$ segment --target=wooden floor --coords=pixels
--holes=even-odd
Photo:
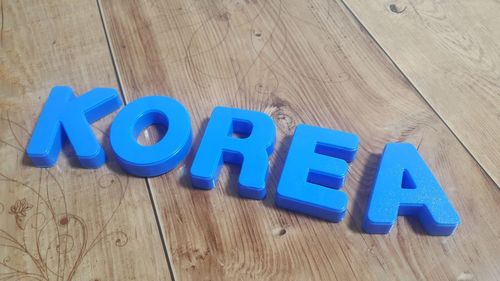
[[[0,158],[0,276],[0,280],[379,280],[500,280],[500,72],[500,2],[492,0],[460,1],[403,0],[399,1],[325,0],[226,0],[110,1],[0,0],[1,19],[0,42]],[[107,141],[109,126],[115,114],[93,124],[111,160],[98,170],[79,169],[69,147],[53,169],[32,168],[24,149],[46,98],[53,85],[71,85],[79,95],[97,86],[119,88],[126,103],[151,94],[169,95],[184,104],[191,114],[194,137],[193,149],[183,164],[168,174],[146,180],[125,175],[114,160]],[[352,132],[360,137],[359,153],[352,165],[344,189],[350,199],[344,221],[335,224],[275,208],[273,197],[294,128],[299,122]],[[417,220],[401,218],[389,235],[367,235],[360,229],[381,151],[387,142],[413,142],[434,173],[463,220],[454,236],[432,237],[425,234]],[[225,167],[214,191],[192,190],[187,173],[210,114],[216,104],[261,111],[271,115],[277,126],[277,146],[272,158],[267,198],[262,201],[240,199],[236,192],[237,169]],[[154,130],[147,130],[140,141],[152,143],[159,138]]]

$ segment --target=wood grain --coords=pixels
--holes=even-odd
[[[500,280],[500,226],[498,222],[500,191],[454,136],[341,3],[334,1],[140,1],[102,1],[103,13],[126,99],[133,100],[145,95],[162,94],[176,98],[185,105],[191,114],[195,135],[194,148],[183,165],[168,174],[149,180],[163,232],[172,261],[175,280]],[[334,224],[278,209],[274,205],[275,188],[294,128],[300,122],[356,133],[360,138],[359,154],[351,166],[345,189],[349,197],[348,211],[342,223]],[[461,216],[462,224],[451,237],[431,237],[424,234],[416,220],[401,218],[390,234],[385,236],[361,234],[360,226],[379,158],[385,142],[406,141],[414,144],[433,171]],[[264,201],[243,200],[235,193],[238,168],[224,168],[216,188],[209,192],[191,189],[188,170],[212,109],[216,104],[262,111],[272,116],[278,128],[277,148],[272,157],[268,196]],[[158,136],[149,136],[150,143]]]
[[[50,169],[40,169],[33,167],[25,156],[25,147],[39,114],[52,86],[57,85],[71,85],[79,95],[97,86],[118,87],[97,4],[93,1],[4,1],[0,2],[1,11],[0,56],[0,164],[0,280],[169,280],[170,276],[154,216],[145,181],[122,174],[112,158],[105,167],[95,170],[77,169],[76,159],[68,147],[60,157],[57,165]],[[93,124],[96,134],[107,147],[107,130],[113,115]]]
[[[500,185],[500,148],[498,144],[500,127],[500,29],[500,3],[494,0],[462,1],[407,0],[389,2],[385,0],[371,1],[345,0],[345,2],[364,26],[377,42],[467,148],[496,183]]]

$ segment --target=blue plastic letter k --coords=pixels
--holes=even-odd
[[[66,86],[56,86],[52,90],[48,99],[42,111],[27,148],[27,155],[37,167],[52,167],[57,161],[58,156],[65,138],[69,140],[81,165],[87,168],[96,168],[102,165],[105,161],[105,155],[103,150],[92,130],[90,124],[116,110],[122,105],[118,93],[115,89],[107,88],[96,88],[83,95],[78,97],[74,96],[72,89]]]

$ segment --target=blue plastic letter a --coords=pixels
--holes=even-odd
[[[380,234],[388,233],[395,222],[398,215],[418,217],[426,232],[431,235],[451,235],[460,222],[459,216],[450,203],[446,195],[413,145],[406,143],[389,143],[385,147],[371,196],[363,227],[367,233]]]

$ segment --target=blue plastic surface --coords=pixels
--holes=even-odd
[[[302,213],[330,221],[337,222],[343,219],[347,204],[347,194],[337,189],[342,187],[348,171],[348,162],[354,160],[358,145],[358,136],[349,133],[306,125],[297,125],[278,186],[276,197],[276,205],[282,208]]]
[[[62,145],[66,138],[69,140],[81,165],[87,168],[99,168],[105,161],[105,154],[101,146],[95,136],[91,128],[90,124],[116,110],[121,106],[121,101],[118,93],[115,89],[107,88],[96,88],[81,96],[76,97],[70,87],[64,86],[57,86],[52,89],[48,99],[45,104],[35,128],[27,148],[27,154],[35,166],[40,167],[50,167],[56,164]]]
[[[406,216],[417,216],[427,233],[433,235],[451,235],[460,222],[459,216],[449,201],[446,195],[413,145],[406,143],[389,143],[385,147],[371,196],[363,227],[367,233],[380,234],[388,233],[399,215]]]
[[[273,120],[267,115],[260,112],[222,107],[216,107],[213,111],[190,171],[193,186],[202,189],[211,189],[215,186],[223,162],[241,165],[238,192],[240,196],[253,199],[263,199],[266,194],[266,182],[268,171],[268,159],[274,149],[276,129]],[[233,133],[243,135],[245,138],[239,138],[232,135]]]
[[[191,124],[189,114],[182,104],[171,98],[163,96],[148,96],[136,100],[130,103],[119,112],[114,121],[111,127],[110,134],[110,140],[111,146],[118,159],[120,166],[127,172],[134,175],[144,177],[157,176],[165,173],[176,167],[186,156],[191,148],[192,140],[192,135]],[[137,140],[139,134],[147,127],[154,124],[166,126],[167,130],[164,136],[157,143],[148,146],[139,144]]]

